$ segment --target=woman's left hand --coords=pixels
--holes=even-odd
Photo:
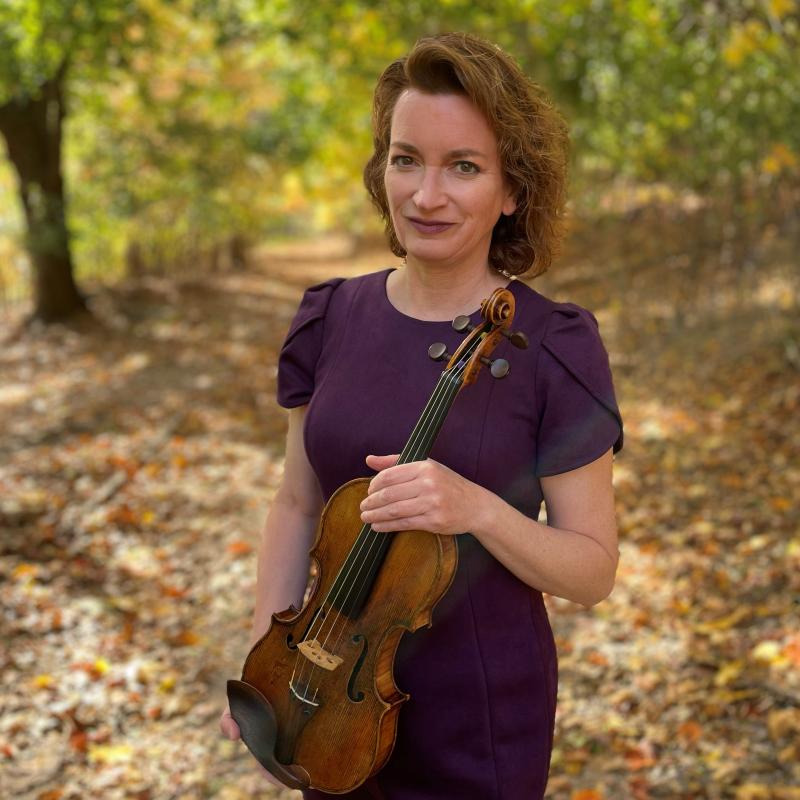
[[[368,495],[361,504],[361,520],[379,532],[393,532],[405,530],[422,530],[439,534],[457,534],[467,532],[475,522],[477,509],[486,501],[486,490],[443,465],[431,459],[396,465],[399,455],[367,455],[366,464],[379,473],[369,483]]]

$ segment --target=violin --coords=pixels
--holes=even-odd
[[[276,779],[293,789],[313,788],[332,793],[344,793],[358,787],[385,764],[393,749],[401,705],[411,697],[395,684],[392,666],[403,633],[431,625],[432,611],[452,583],[458,562],[456,538],[424,531],[377,532],[360,520],[360,504],[367,495],[370,478],[359,478],[345,483],[331,496],[322,513],[310,556],[316,564],[317,577],[302,610],[294,607],[272,614],[271,625],[246,656],[241,679],[226,682],[230,711],[250,752]],[[510,371],[507,360],[487,358],[504,336],[517,348],[529,345],[524,333],[509,331],[514,314],[514,296],[506,289],[497,289],[481,305],[482,322],[474,326],[466,315],[453,320],[454,330],[469,334],[451,356],[442,342],[431,345],[427,353],[434,361],[449,361],[399,457],[398,464],[426,459],[458,392],[475,381],[482,365],[488,366],[493,377],[502,378]]]

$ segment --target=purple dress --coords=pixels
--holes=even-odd
[[[432,627],[403,635],[395,663],[395,682],[412,697],[401,708],[395,749],[383,769],[360,788],[343,796],[305,790],[305,800],[340,797],[356,800],[535,800],[544,796],[553,739],[557,684],[556,650],[542,595],[516,578],[469,533],[458,535],[459,563],[454,583],[434,610]],[[517,304],[512,329],[525,331],[531,344],[521,351],[504,340],[491,356],[509,360],[510,374],[498,381],[483,369],[476,382],[459,393],[429,456],[500,496],[527,516],[536,519],[543,499],[539,478],[576,469],[623,445],[622,421],[615,397],[608,358],[593,314],[577,305],[552,301],[516,279],[508,284]],[[423,321],[405,315],[390,304],[385,290],[389,269],[349,279],[333,278],[306,290],[279,356],[278,403],[287,409],[308,403],[304,434],[306,452],[326,500],[347,480],[376,474],[364,464],[366,454],[400,454],[444,367],[426,356],[429,345],[441,340],[451,353],[463,339],[447,321]],[[480,321],[479,310],[470,315],[474,324]]]

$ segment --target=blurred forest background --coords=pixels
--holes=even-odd
[[[797,0],[555,0],[406,2],[357,0],[1,0],[0,5],[0,541],[0,796],[36,800],[278,797],[260,781],[245,750],[216,733],[226,677],[237,676],[246,651],[259,528],[282,471],[285,418],[274,402],[276,356],[304,287],[330,276],[359,274],[394,264],[359,179],[370,148],[370,94],[381,69],[423,34],[467,30],[503,45],[550,92],[570,122],[573,147],[569,240],[563,257],[534,288],[593,310],[610,355],[627,437],[614,468],[622,555],[617,585],[610,599],[590,610],[547,598],[560,653],[559,709],[549,799],[714,798],[797,800],[800,796],[800,322],[798,318],[800,206],[800,6]]]

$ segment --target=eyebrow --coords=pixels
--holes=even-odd
[[[453,158],[476,157],[488,158],[488,156],[480,151],[467,148],[450,150],[445,154],[447,158]],[[421,155],[419,149],[409,143],[397,141],[390,142],[390,147],[394,147],[417,155]]]

